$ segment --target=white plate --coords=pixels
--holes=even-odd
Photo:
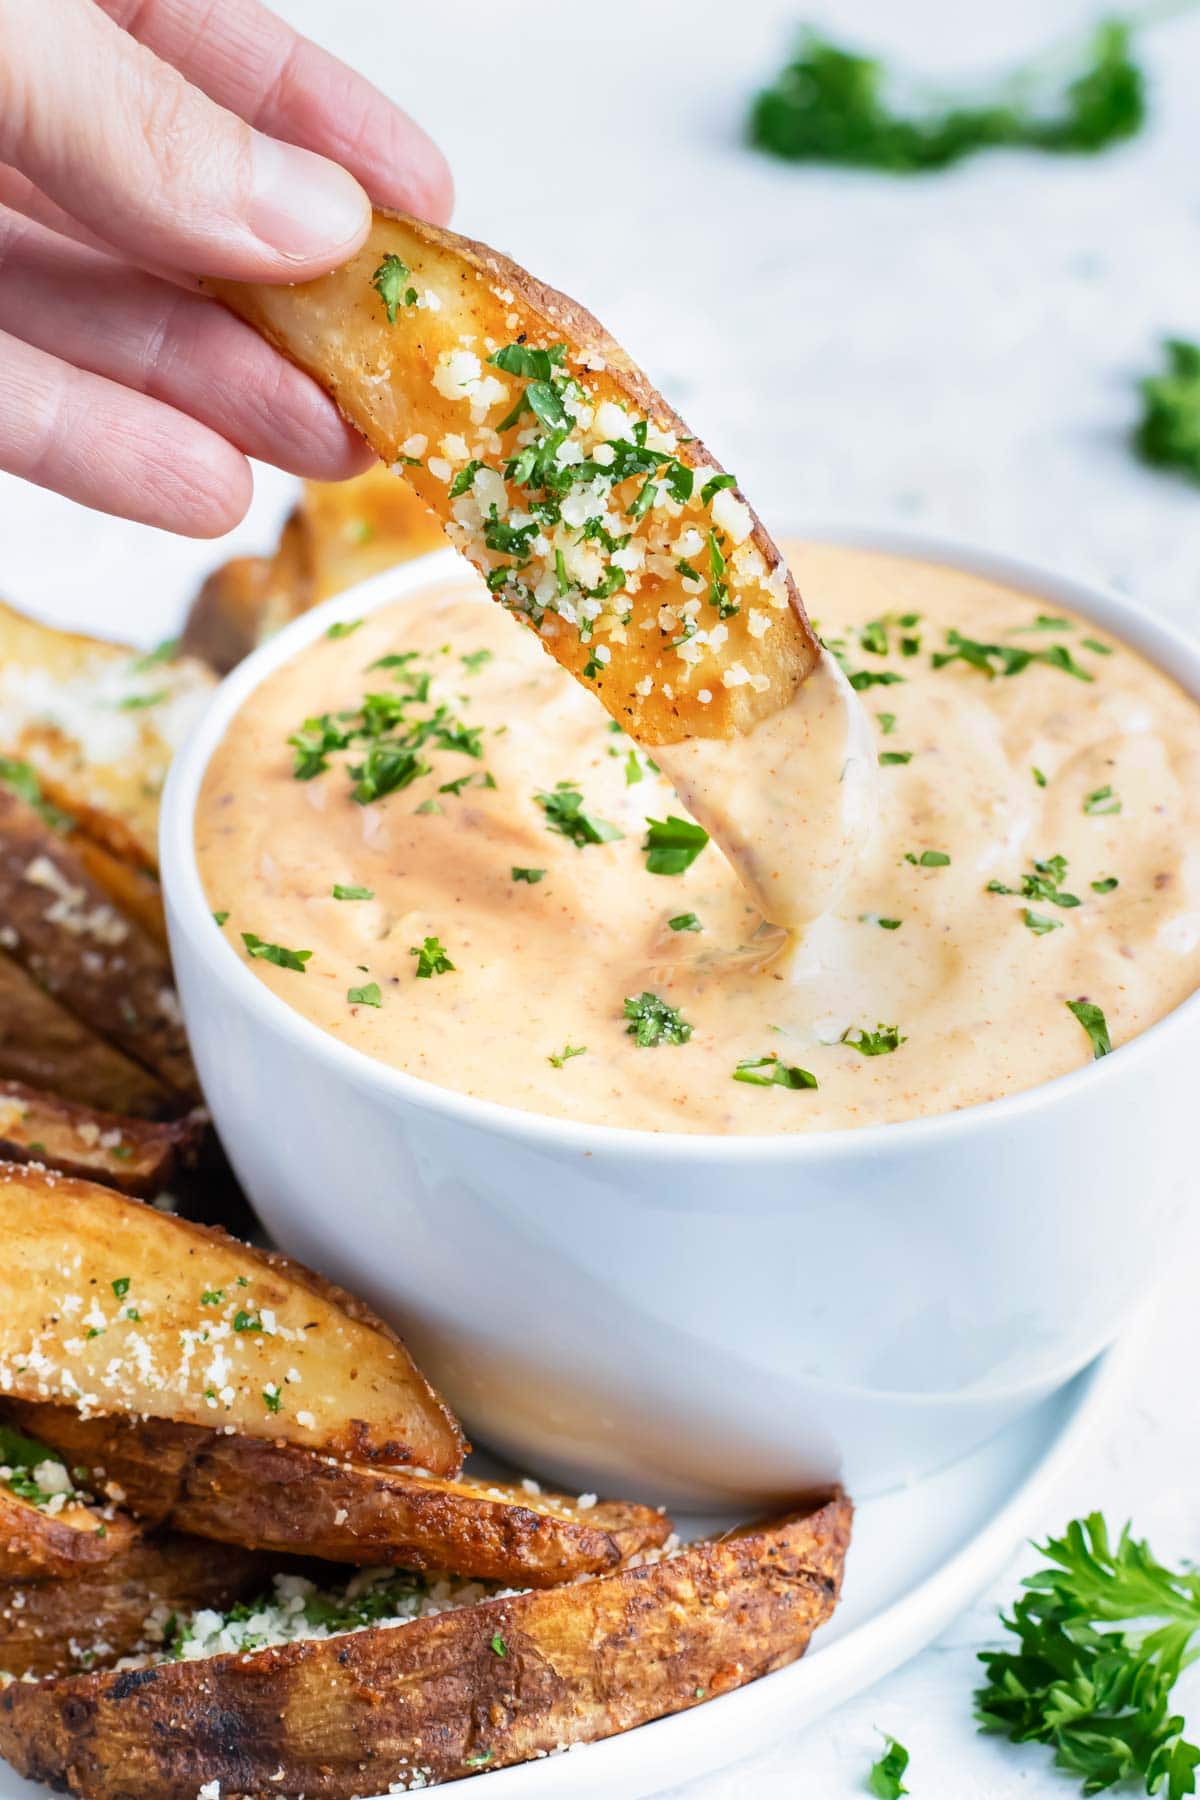
[[[864,1503],[857,1513],[842,1602],[831,1624],[818,1633],[811,1652],[798,1663],[711,1702],[578,1751],[491,1773],[470,1794],[484,1800],[635,1800],[731,1763],[780,1735],[813,1721],[923,1649],[993,1580],[1031,1526],[1055,1481],[1108,1411],[1136,1355],[1141,1332],[1135,1325],[1125,1339],[1048,1400],[966,1459],[939,1474]],[[20,1780],[0,1765],[0,1800],[33,1800],[48,1790]]]

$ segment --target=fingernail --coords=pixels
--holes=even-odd
[[[255,132],[253,142],[253,187],[248,221],[257,238],[289,261],[302,262],[324,259],[331,267],[341,252],[348,254],[369,227],[370,207],[364,191],[348,172],[326,158]]]

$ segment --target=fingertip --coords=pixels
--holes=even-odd
[[[252,141],[253,182],[247,220],[256,239],[280,263],[278,278],[283,281],[305,280],[326,272],[347,261],[364,242],[371,225],[371,205],[365,190],[350,172],[327,157],[255,132]],[[269,272],[259,278],[271,279]]]

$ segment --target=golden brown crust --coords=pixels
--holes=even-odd
[[[0,1075],[53,1091],[91,1106],[140,1117],[156,1118],[178,1109],[178,1099],[147,1071],[106,1041],[43,991],[32,977],[5,953],[0,951]]]
[[[501,396],[469,420],[461,397],[441,379],[445,357],[465,348],[484,361],[489,353],[516,341],[537,349],[565,341],[567,370],[584,384],[589,402],[611,402],[677,439],[674,457],[691,470],[720,468],[627,356],[588,312],[489,247],[409,218],[376,213],[372,232],[357,256],[325,278],[288,288],[210,282],[212,291],[319,381],[386,463],[397,463],[414,438],[428,440],[420,459],[405,461],[401,473],[478,568],[497,571],[508,553],[482,544],[482,525],[464,526],[446,475],[431,467],[449,434],[471,439],[471,453],[494,437],[489,466],[498,470],[520,445],[523,419],[499,431],[512,399],[524,391],[511,376],[500,383]],[[819,649],[783,560],[756,515],[747,513],[748,536],[726,535],[698,493],[682,504],[678,520],[697,528],[699,543],[713,524],[726,555],[728,587],[737,609],[721,620],[722,637],[708,645],[707,631],[718,627],[711,599],[694,621],[704,627],[681,652],[687,603],[702,591],[704,573],[689,587],[674,558],[661,551],[602,615],[593,638],[583,634],[548,588],[540,641],[640,740],[653,746],[694,735],[724,737],[747,729],[788,701],[815,663]],[[387,256],[400,258],[415,293],[433,293],[433,308],[422,299],[389,319],[371,278]],[[525,589],[557,569],[549,551],[531,551],[527,575],[506,590],[506,605],[540,620]],[[635,537],[644,529],[628,508],[635,495],[631,486],[622,501]],[[510,503],[529,491],[513,484],[507,493]],[[596,668],[597,644],[611,659]],[[618,625],[617,605],[629,611],[626,624]],[[583,576],[576,596],[592,592]]]
[[[326,1454],[457,1474],[465,1448],[455,1420],[413,1363],[399,1337],[364,1307],[341,1305],[330,1287],[302,1267],[93,1184],[0,1162],[0,1391],[13,1399],[76,1401],[86,1394],[90,1412],[166,1417],[203,1427],[228,1426],[245,1435],[289,1442]]]
[[[547,1587],[581,1574],[604,1572],[666,1541],[672,1521],[652,1508],[614,1500],[580,1508],[570,1497],[465,1477],[453,1481],[324,1459],[298,1449],[158,1421],[82,1420],[68,1409],[26,1405],[12,1410],[21,1429],[51,1445],[98,1484],[115,1481],[129,1510],[149,1522],[229,1543],[363,1566],[390,1565],[496,1580],[511,1586]]]
[[[180,1012],[168,955],[114,905],[66,839],[52,829],[38,813],[7,788],[0,786],[0,917],[5,921],[8,952],[46,991],[95,1032],[149,1069],[188,1105],[200,1097]]]
[[[0,1670],[15,1677],[65,1675],[83,1668],[104,1668],[139,1649],[147,1635],[147,1619],[156,1610],[161,1618],[209,1607],[222,1611],[266,1588],[274,1563],[262,1555],[226,1546],[216,1555],[210,1542],[170,1536],[137,1541],[117,1556],[70,1579],[11,1582],[0,1587]]]
[[[168,944],[161,888],[156,875],[142,867],[118,856],[107,846],[89,837],[80,829],[69,834],[70,846],[93,881],[98,884],[121,913],[130,919],[166,953]]]
[[[88,1107],[15,1081],[0,1080],[0,1159],[18,1163],[35,1163],[64,1175],[94,1181],[137,1198],[151,1198],[169,1186],[182,1166],[190,1164],[197,1154],[205,1127],[202,1115],[158,1123]]]
[[[103,1509],[71,1500],[56,1514],[17,1494],[0,1481],[0,1582],[45,1578],[70,1579],[127,1552],[140,1534],[129,1518],[109,1507]]]
[[[813,1514],[792,1515],[694,1546],[667,1560],[568,1586],[501,1599],[391,1628],[135,1672],[78,1676],[34,1685],[14,1684],[0,1693],[0,1751],[24,1774],[93,1800],[193,1800],[204,1781],[218,1781],[223,1800],[271,1795],[349,1800],[425,1771],[427,1781],[446,1782],[609,1736],[731,1690],[796,1659],[836,1605],[852,1517],[848,1501],[838,1497]]]

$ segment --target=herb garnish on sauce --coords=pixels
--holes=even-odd
[[[692,1034],[692,1027],[673,1006],[651,992],[645,991],[639,996],[626,998],[624,1002],[624,1015],[628,1023],[627,1034],[633,1036],[640,1047],[652,1047],[661,1044],[681,1045],[689,1040]]]
[[[678,875],[687,870],[709,842],[708,832],[695,823],[669,814],[665,822],[647,818],[647,833],[642,846],[647,853],[646,867],[648,872],[660,875]]]
[[[313,954],[311,950],[294,950],[268,942],[252,932],[242,932],[242,939],[249,957],[265,960],[281,968],[303,973],[306,965]]]
[[[900,1034],[897,1027],[880,1023],[873,1032],[861,1027],[849,1027],[843,1033],[839,1041],[855,1049],[864,1055],[872,1057],[896,1051],[908,1039]]]
[[[745,1059],[738,1062],[732,1076],[735,1081],[762,1087],[779,1086],[792,1090],[817,1089],[818,1085],[817,1079],[809,1072],[799,1067],[782,1063],[774,1052],[757,1058]]]
[[[559,781],[552,792],[537,792],[535,799],[544,812],[549,829],[568,838],[579,847],[601,844],[623,838],[624,834],[618,827],[596,817],[584,810],[582,792],[569,781]]]
[[[427,936],[421,945],[411,947],[408,953],[418,959],[415,974],[417,978],[428,978],[454,971],[456,966],[449,958],[437,936]]]
[[[872,1766],[867,1779],[866,1791],[877,1800],[903,1800],[911,1791],[903,1785],[902,1777],[907,1770],[910,1758],[907,1749],[894,1737],[885,1734],[885,1749]]]
[[[1092,1045],[1094,1058],[1098,1060],[1111,1052],[1112,1046],[1104,1013],[1100,1006],[1082,999],[1065,1002],[1068,1008],[1087,1034]]]

